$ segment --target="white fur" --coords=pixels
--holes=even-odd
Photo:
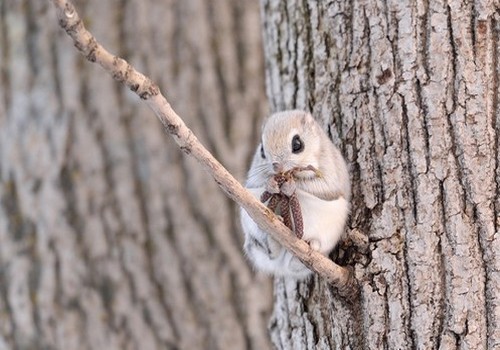
[[[349,213],[349,203],[343,198],[331,201],[326,201],[298,189],[297,196],[301,205],[304,228],[303,240],[311,244],[312,248],[317,250],[324,255],[328,255],[338,242],[344,231],[344,225]],[[286,275],[301,279],[306,277],[312,272],[298,260],[293,254],[282,247],[265,233],[257,225],[242,208],[241,217],[242,225],[245,229],[245,234],[255,238],[263,247],[267,247],[268,251],[252,247],[245,246],[246,255],[256,268],[264,272],[276,275]],[[264,191],[264,188],[248,189],[258,199]]]
[[[272,163],[277,161],[285,171],[298,167],[312,166],[318,170],[319,175],[312,171],[306,171],[297,174],[296,182],[298,199],[301,206],[304,231],[303,240],[309,243],[312,248],[327,256],[331,252],[342,236],[349,211],[350,185],[346,164],[339,151],[328,138],[326,134],[308,113],[301,111],[285,111],[273,115],[266,122],[263,128],[262,142],[265,158],[261,157],[261,147],[257,147],[245,186],[259,199],[269,181],[274,175]],[[293,277],[299,279],[307,278],[312,272],[291,253],[285,249],[265,232],[261,230],[245,211],[241,209],[241,221],[245,237],[244,249],[248,258],[257,269],[270,274]],[[298,134],[305,145],[303,152],[295,154],[291,151],[291,139]]]

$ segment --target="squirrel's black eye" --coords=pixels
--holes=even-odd
[[[265,156],[264,147],[263,149],[263,144],[261,144],[260,151],[261,156],[264,160],[266,158]]]
[[[291,143],[292,148],[292,152],[295,154],[302,152],[304,149],[304,144],[299,135],[295,135],[292,140],[292,145]]]

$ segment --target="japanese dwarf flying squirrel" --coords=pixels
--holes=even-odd
[[[302,211],[304,233],[302,239],[309,243],[312,249],[319,251],[322,255],[329,255],[343,234],[345,223],[349,213],[350,184],[347,166],[339,150],[309,113],[298,110],[275,113],[265,121],[262,130],[262,139],[254,155],[245,186],[255,197],[260,198],[262,194],[266,190],[270,180],[278,173],[287,171],[297,167],[308,168],[295,173],[296,194]],[[267,233],[261,230],[245,211],[241,209],[241,221],[245,237],[244,249],[247,257],[258,270],[279,276],[288,276],[301,280],[307,278],[312,272],[289,251],[285,249]],[[311,165],[315,170],[311,170]]]

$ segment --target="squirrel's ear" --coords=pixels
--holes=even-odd
[[[261,128],[260,129],[262,135],[263,133],[265,128],[269,120],[272,118],[273,114],[265,116],[261,124]]]
[[[310,113],[304,112],[304,117],[302,119],[302,125],[306,127],[309,126],[316,124],[314,119]]]

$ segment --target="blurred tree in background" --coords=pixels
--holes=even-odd
[[[24,1],[5,0],[0,3],[0,348],[87,349],[212,349],[243,348],[264,349],[270,347],[266,329],[271,305],[270,279],[255,277],[241,253],[242,242],[236,205],[229,201],[195,161],[184,156],[151,112],[139,99],[81,56],[58,26],[54,8],[49,1],[30,0]],[[125,58],[158,83],[174,107],[203,142],[230,171],[242,181],[260,131],[261,120],[267,113],[258,2],[221,0],[93,1],[75,3],[88,28],[107,49]]]

